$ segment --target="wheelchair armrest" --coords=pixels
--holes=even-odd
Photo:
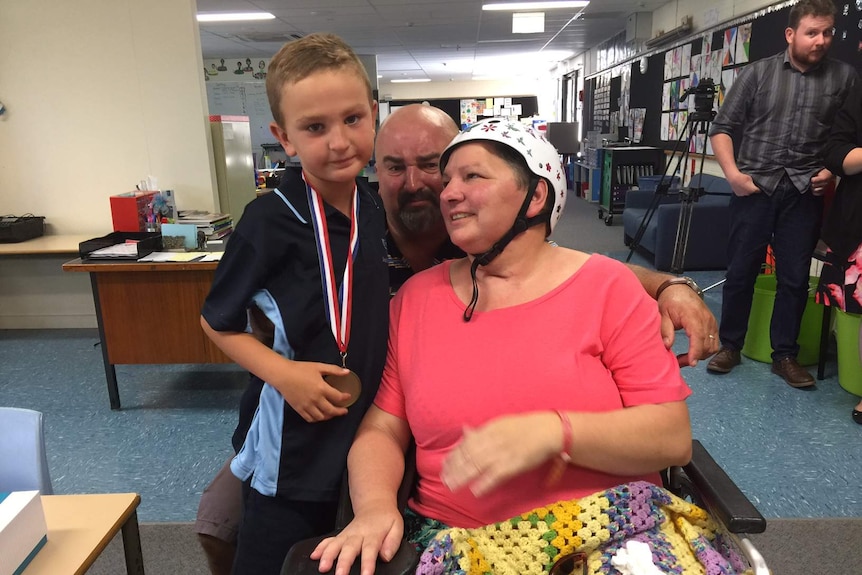
[[[320,575],[318,568],[319,562],[310,558],[311,553],[324,538],[336,535],[339,531],[335,531],[327,535],[301,541],[293,545],[286,557],[280,575]],[[419,555],[414,546],[406,540],[402,540],[400,547],[393,558],[388,563],[378,559],[375,571],[375,575],[406,575],[414,573],[419,561]],[[349,575],[360,575],[360,564],[357,559],[349,571]],[[332,568],[329,573],[335,572]]]
[[[350,523],[354,517],[349,491],[348,472],[344,471],[335,523],[335,530],[324,536],[303,540],[293,545],[285,558],[281,573],[283,575],[319,575],[317,560],[310,559],[310,554],[323,539],[336,535]],[[379,575],[405,575],[414,573],[419,561],[419,554],[413,545],[403,539],[397,553],[388,563],[378,559],[375,573]],[[412,441],[406,452],[404,474],[397,495],[398,508],[404,511],[407,507],[407,502],[415,487],[416,481],[415,445]],[[350,575],[360,575],[360,565],[358,559],[351,568]]]
[[[732,533],[763,533],[766,528],[766,520],[731,479],[709,454],[699,441],[692,440],[692,461],[681,468],[677,467],[670,469],[670,491],[691,496],[694,502],[706,508]]]

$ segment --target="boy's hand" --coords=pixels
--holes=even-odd
[[[323,421],[347,414],[347,408],[336,406],[344,403],[350,398],[350,394],[341,392],[330,385],[322,378],[326,375],[345,375],[349,370],[335,365],[323,363],[298,361],[291,361],[291,368],[282,381],[270,382],[279,391],[290,406],[307,422]]]

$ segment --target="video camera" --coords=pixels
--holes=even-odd
[[[700,80],[699,85],[688,88],[680,97],[678,101],[683,102],[692,94],[694,94],[694,107],[696,112],[705,113],[711,113],[713,109],[716,87],[712,78],[705,78]]]

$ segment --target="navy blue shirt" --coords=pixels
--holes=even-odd
[[[384,239],[386,250],[386,262],[389,269],[389,290],[390,296],[394,296],[404,283],[415,274],[408,260],[404,257],[387,229]],[[433,266],[447,260],[465,258],[465,252],[453,244],[447,236],[445,243],[440,246],[435,255]]]
[[[385,362],[388,327],[388,286],[383,237],[385,226],[383,207],[375,193],[359,183],[359,245],[354,267],[352,319],[347,364],[361,379],[362,393],[345,415],[324,422],[306,423],[284,400],[277,390],[253,376],[241,401],[239,425],[233,439],[238,455],[230,467],[239,478],[252,477],[251,486],[263,495],[283,495],[295,500],[318,501],[336,500],[349,448],[363,415],[373,402]],[[246,331],[248,307],[255,304],[275,327],[273,349],[288,359],[341,365],[341,358],[324,309],[318,255],[305,188],[299,169],[288,169],[276,190],[249,203],[229,240],[201,314],[215,331]],[[349,219],[327,204],[325,208],[337,284],[341,283],[348,248]]]

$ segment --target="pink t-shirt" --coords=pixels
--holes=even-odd
[[[602,412],[629,406],[684,400],[690,393],[673,354],[665,348],[659,334],[660,321],[655,301],[649,298],[634,275],[619,262],[595,254],[564,283],[533,301],[506,308],[474,313],[470,322],[463,321],[464,304],[457,297],[449,281],[450,262],[445,262],[411,278],[398,292],[391,304],[389,349],[384,376],[375,401],[378,408],[408,421],[417,446],[418,487],[410,506],[418,513],[456,527],[474,527],[500,521],[558,500],[578,498],[626,482],[641,479],[658,482],[658,474],[639,477],[619,477],[570,465],[554,488],[546,485],[550,462],[511,480],[478,499],[466,487],[452,493],[439,479],[443,460],[461,438],[463,426],[476,427],[502,415],[547,410]]]

